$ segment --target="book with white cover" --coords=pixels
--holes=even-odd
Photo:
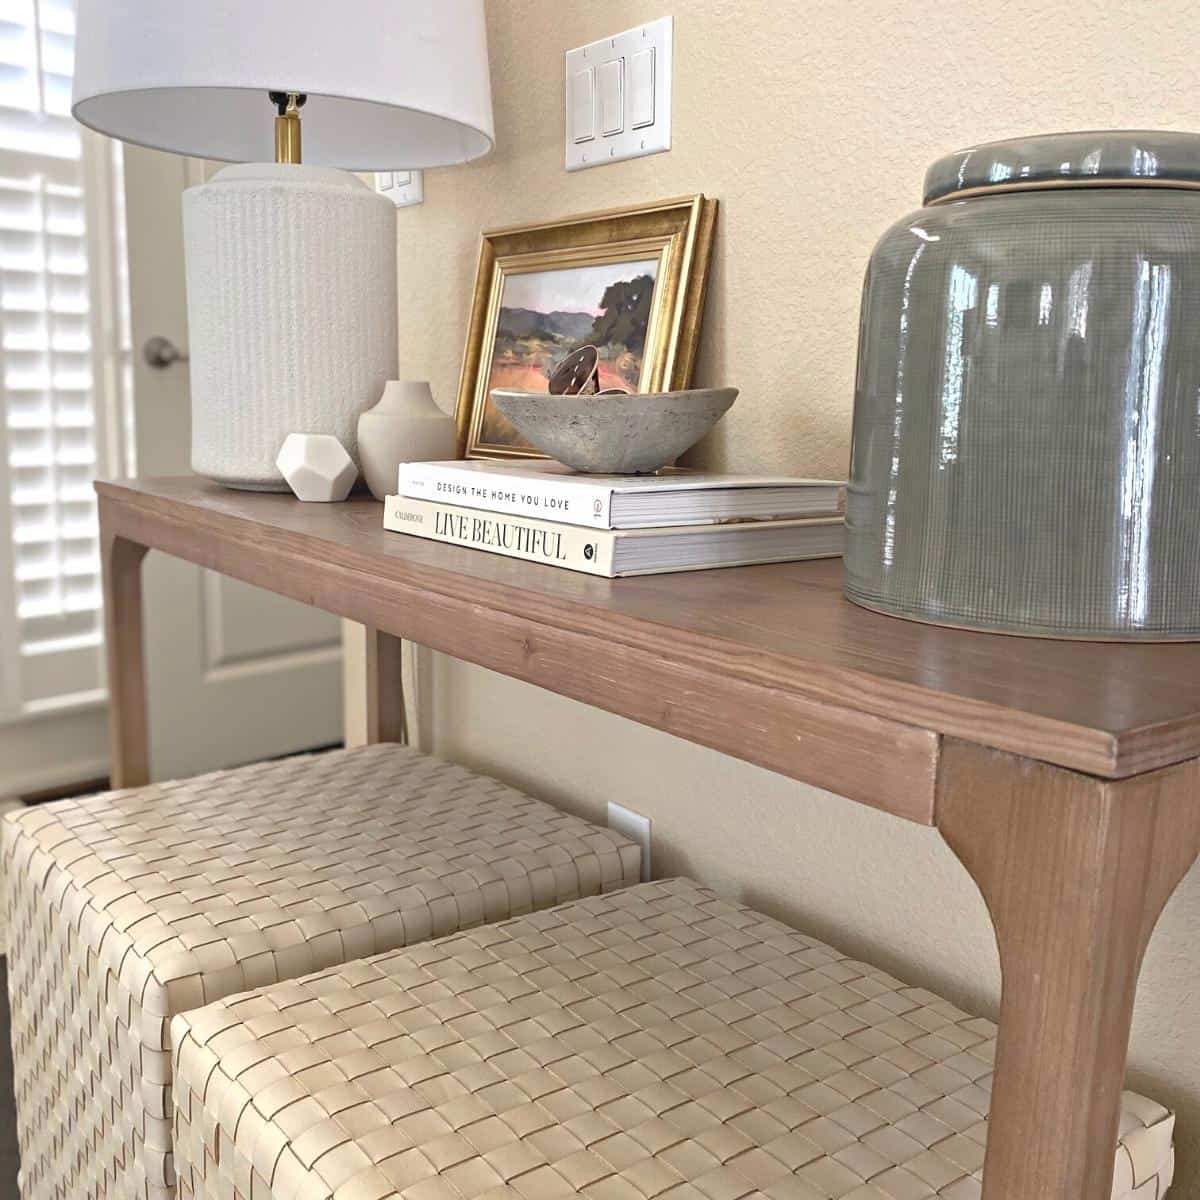
[[[837,481],[668,470],[655,475],[584,475],[552,461],[536,461],[508,464],[489,461],[407,462],[399,465],[398,494],[411,498],[602,529],[628,529],[752,520],[784,519],[837,514],[843,485]]]
[[[841,556],[845,529],[841,517],[683,526],[638,530],[593,530],[567,524],[486,512],[393,495],[384,502],[384,527],[388,530],[605,577],[648,574]]]

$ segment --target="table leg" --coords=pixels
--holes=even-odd
[[[101,525],[101,548],[108,688],[109,692],[110,772],[111,785],[115,788],[142,786],[149,782],[149,757],[145,665],[144,660],[141,564],[148,548],[105,530]]]
[[[983,1200],[1093,1200],[1110,1194],[1134,994],[1143,954],[1164,903],[1200,852],[1200,763],[1192,762],[1127,780],[1107,781],[946,738],[938,773],[937,822],[941,833],[980,887],[995,927],[1003,979],[1001,1012],[983,1188]]]
[[[356,622],[343,621],[343,679],[345,702],[345,742],[348,747],[383,742],[408,743],[410,732],[406,716],[403,662],[406,648],[402,639]]]

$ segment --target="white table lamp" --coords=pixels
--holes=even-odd
[[[137,145],[246,165],[223,168],[210,182],[184,193],[194,470],[233,487],[286,491],[274,459],[288,433],[333,434],[354,455],[357,419],[397,373],[395,216],[392,204],[345,171],[412,169],[463,163],[489,152],[494,142],[483,0],[202,0],[78,0],[73,115],[86,126]]]

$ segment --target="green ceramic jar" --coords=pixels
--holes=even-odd
[[[866,277],[861,326],[850,486],[847,505],[846,597],[894,616],[1029,635],[1123,640],[1200,639],[1200,135],[1164,132],[1109,132],[1056,135],[983,145],[938,160],[926,176],[925,207],[894,225],[875,248]]]

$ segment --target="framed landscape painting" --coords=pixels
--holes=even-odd
[[[715,218],[715,201],[696,196],[642,207],[484,233],[457,407],[459,454],[471,458],[540,458],[490,401],[493,387],[549,392],[551,379],[569,357],[585,347],[591,373],[589,390],[654,391],[688,387],[697,341]]]

